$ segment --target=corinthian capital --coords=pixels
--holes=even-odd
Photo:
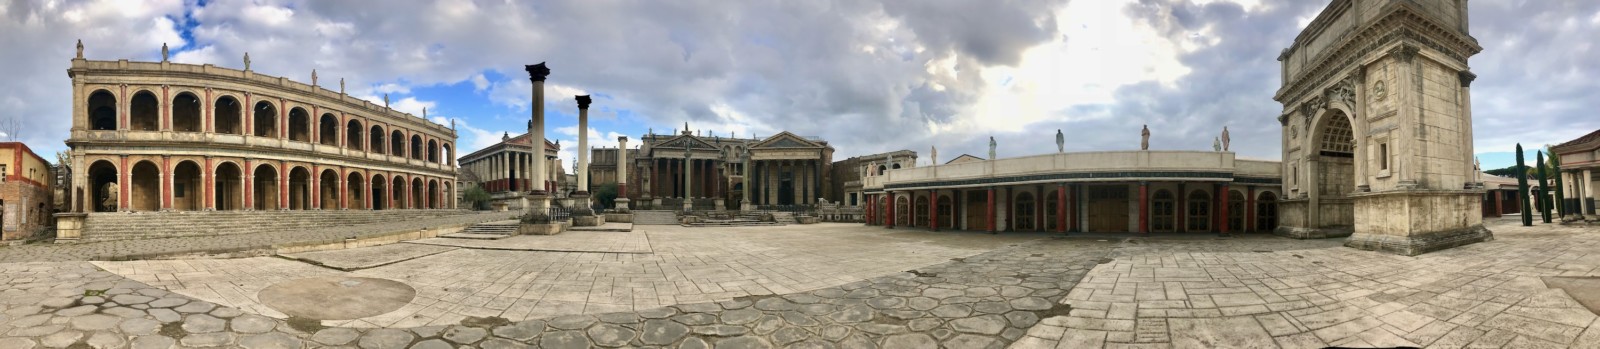
[[[546,80],[551,71],[543,61],[541,63],[533,65],[526,65],[525,70],[529,73],[531,81],[541,82]]]

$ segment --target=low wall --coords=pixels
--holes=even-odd
[[[429,219],[470,214],[469,210],[306,210],[302,211],[224,211],[202,212],[112,212],[87,214],[80,232],[80,241],[97,241],[202,236],[215,236],[285,231],[302,231],[322,228]]]

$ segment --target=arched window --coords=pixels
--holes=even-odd
[[[91,130],[116,130],[118,127],[118,114],[116,97],[111,92],[104,90],[97,90],[91,94],[88,102],[89,126]]]
[[[390,135],[390,155],[397,156],[405,156],[405,146],[406,139],[403,133],[398,130],[394,130]]]
[[[439,163],[439,152],[438,143],[434,140],[427,140],[427,161],[434,163]]]
[[[1187,214],[1186,218],[1187,222],[1186,227],[1188,231],[1195,232],[1202,232],[1210,229],[1211,207],[1209,194],[1204,191],[1196,190],[1189,194],[1186,202]]]
[[[137,131],[156,131],[160,130],[160,110],[159,101],[153,92],[147,91],[140,91],[134,94],[131,100],[130,111],[130,129]]]
[[[347,136],[345,147],[352,150],[363,150],[364,143],[363,142],[364,138],[363,135],[365,130],[360,121],[351,118],[346,125],[346,138]]]
[[[1174,196],[1171,192],[1165,189],[1158,189],[1151,199],[1151,209],[1150,207],[1151,219],[1150,226],[1152,230],[1158,232],[1168,232],[1175,231],[1175,213],[1176,213]]]
[[[370,152],[380,154],[385,154],[387,149],[385,142],[386,133],[384,131],[380,126],[375,125],[371,127],[370,136],[370,142],[368,150]]]
[[[202,128],[202,116],[201,114],[203,107],[200,100],[193,94],[189,92],[182,92],[177,95],[172,102],[172,107],[171,114],[173,131],[178,132],[201,132]]]
[[[310,142],[310,117],[304,109],[297,107],[290,110],[289,116],[288,135],[291,141]]]
[[[319,126],[319,143],[323,145],[334,146],[338,146],[339,125],[338,118],[330,113],[321,115]]]
[[[243,173],[240,167],[231,162],[224,162],[217,167],[214,177],[214,202],[218,211],[230,211],[243,209],[244,205],[243,199],[245,187]]]
[[[449,143],[442,143],[443,154],[444,158],[443,159],[444,163],[449,166],[455,166],[454,159],[453,151]]]
[[[240,102],[230,96],[222,96],[216,100],[212,117],[213,117],[214,132],[224,134],[232,134],[239,135],[243,134],[242,123],[242,107]]]
[[[257,102],[253,110],[253,126],[254,130],[253,135],[260,137],[278,137],[277,124],[277,107],[268,102],[263,101]]]
[[[416,134],[413,134],[410,139],[410,158],[420,160],[424,159],[424,153],[422,137]]]

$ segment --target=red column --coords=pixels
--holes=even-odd
[[[215,191],[215,174],[212,165],[212,159],[208,156],[204,161],[203,173],[204,177],[202,181],[204,199],[206,211],[215,211],[215,204],[214,200],[215,196],[214,189]]]
[[[1493,194],[1494,203],[1495,211],[1495,217],[1499,217],[1504,214],[1503,205],[1504,200],[1503,200],[1501,191],[1497,190],[1490,190]]]
[[[173,194],[171,189],[172,175],[173,172],[170,166],[170,156],[163,155],[162,158],[162,172],[159,177],[160,183],[161,206],[160,209],[164,211],[172,209],[172,196]]]
[[[987,211],[986,215],[987,219],[986,228],[990,233],[997,233],[996,228],[996,195],[994,187],[986,188],[987,196]]]
[[[1149,230],[1148,224],[1149,216],[1148,188],[1148,182],[1140,182],[1139,185],[1139,220],[1138,225],[1140,234],[1149,235]]]
[[[1221,184],[1219,196],[1220,205],[1218,205],[1221,219],[1220,218],[1219,230],[1221,234],[1225,236],[1229,235],[1229,197],[1231,193],[1228,184]]]
[[[896,213],[896,207],[897,202],[893,192],[888,192],[886,197],[887,199],[886,217],[885,224],[887,228],[892,229],[894,228]]]
[[[939,198],[937,190],[931,190],[929,193],[930,198],[929,225],[931,231],[938,231],[938,208]]]
[[[1245,210],[1245,220],[1241,223],[1244,224],[1244,231],[1248,233],[1254,231],[1255,225],[1256,205],[1255,190],[1254,186],[1247,186],[1247,190]]]
[[[320,178],[321,178],[318,165],[313,164],[310,176],[308,177],[310,190],[308,201],[308,209],[319,210],[321,209],[321,197]],[[318,140],[313,139],[313,144],[318,143]],[[314,138],[317,132],[313,131],[312,133]]]
[[[130,196],[131,190],[131,170],[128,166],[128,159],[126,155],[122,155],[120,159],[121,164],[119,176],[119,201],[119,211],[124,212],[131,211],[129,207],[131,200]]]
[[[1066,224],[1067,224],[1066,209],[1067,205],[1069,204],[1066,197],[1066,186],[1063,184],[1058,184],[1057,187],[1057,222],[1057,233],[1065,233],[1067,229]]]

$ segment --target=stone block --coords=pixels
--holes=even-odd
[[[633,213],[608,213],[603,215],[606,222],[629,223],[633,222]]]
[[[535,224],[530,224],[524,223],[519,225],[518,230],[518,235],[554,235],[559,234],[564,230],[561,223]]]

